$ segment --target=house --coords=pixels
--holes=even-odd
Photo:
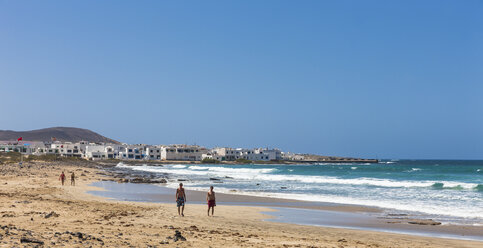
[[[140,160],[144,158],[146,154],[145,153],[145,145],[131,145],[123,144],[120,148],[119,155],[119,159],[138,160]]]
[[[162,147],[160,146],[150,146],[146,148],[146,154],[145,159],[152,160],[160,160],[161,158],[161,153]]]
[[[162,147],[161,152],[161,159],[164,160],[168,160],[191,161],[201,161],[202,159],[202,155],[208,153],[208,149],[199,146],[193,145],[194,146],[182,145],[170,145],[172,146],[168,146]]]

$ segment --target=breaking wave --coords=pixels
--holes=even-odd
[[[273,168],[262,168],[258,169],[244,168],[219,167],[174,165],[156,166],[149,166],[145,165],[139,166],[131,166],[118,163],[118,167],[125,168],[129,168],[133,170],[160,173],[167,173],[187,176],[192,175],[212,177],[223,177],[228,176],[234,179],[247,180],[253,180],[279,182],[294,182],[324,184],[353,185],[361,185],[379,187],[398,188],[421,187],[426,187],[436,189],[471,190],[483,191],[482,186],[475,183],[469,183],[446,181],[436,182],[438,181],[406,181],[402,180],[398,181],[394,180],[362,177],[358,178],[344,178],[324,176],[297,175],[279,174],[274,174],[278,170]],[[418,168],[413,168],[413,171],[421,170]]]

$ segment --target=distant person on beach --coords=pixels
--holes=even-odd
[[[60,182],[61,180],[62,185],[64,185],[66,175],[65,177],[65,175],[63,171],[62,172],[59,178]]]
[[[71,186],[75,186],[75,175],[73,171],[71,174]]]
[[[183,187],[183,183],[181,183],[180,182],[179,187],[176,192],[176,199],[178,210],[178,215],[184,216],[184,207],[186,200],[186,196],[185,191]],[[181,211],[180,213],[180,209],[181,207]]]
[[[216,201],[215,192],[213,191],[214,187],[212,186],[210,186],[210,190],[208,191],[207,196],[208,212],[207,212],[209,217],[210,215],[210,207],[212,211],[211,214],[213,217],[214,213],[214,208],[216,205]]]

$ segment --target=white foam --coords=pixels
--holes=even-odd
[[[419,168],[412,168],[411,170],[405,171],[403,172],[413,172],[420,171],[423,169]]]
[[[269,174],[276,171],[276,169],[267,169],[233,168],[225,167],[191,166],[180,169],[174,169],[166,167],[148,166],[134,166],[120,165],[118,164],[119,167],[126,168],[130,168],[134,170],[161,173],[169,173],[177,175],[190,175],[222,177],[229,176],[235,179],[248,180],[254,180],[278,182],[292,182],[311,183],[328,184],[351,185],[366,185],[371,186],[396,188],[413,187],[430,187],[436,183],[443,183],[443,188],[452,187],[460,187],[473,190],[478,184],[472,183],[455,182],[449,181],[398,181],[386,179],[370,178],[341,178],[325,176],[295,175]]]
[[[186,166],[184,165],[175,165],[171,166],[171,168],[186,168]]]
[[[146,165],[138,166],[128,166],[123,164],[121,165],[116,165],[121,168],[129,168],[133,170],[140,171],[152,172],[157,173],[168,173],[178,175],[182,175],[215,176],[223,177],[224,176],[229,176],[234,178],[243,179],[252,179],[259,175],[276,171],[276,169],[260,169],[238,168],[216,167],[191,166],[187,167],[173,167],[144,166]]]
[[[483,219],[483,209],[467,208],[460,206],[459,207],[450,205],[440,206],[442,205],[431,205],[424,202],[414,201],[410,200],[406,201],[392,201],[368,199],[359,199],[350,197],[329,195],[302,194],[288,193],[262,192],[249,192],[237,190],[235,192],[230,189],[217,186],[216,191],[222,193],[241,195],[256,196],[285,199],[318,202],[326,202],[342,204],[369,206],[406,211],[416,212],[434,215],[452,216],[466,218],[472,218]],[[198,187],[191,187],[187,186],[187,189],[201,191],[206,191],[206,188]],[[168,187],[176,188],[178,184],[174,183]]]

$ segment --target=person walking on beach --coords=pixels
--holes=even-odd
[[[66,177],[64,173],[64,172],[63,170],[59,178],[60,182],[61,181],[63,187],[65,181],[65,177]]]
[[[210,189],[207,194],[207,199],[208,209],[207,214],[208,212],[208,216],[210,216],[210,208],[212,209],[211,214],[213,217],[214,213],[214,208],[216,205],[216,201],[215,192],[213,191],[214,187],[212,186],[210,186]]]
[[[75,186],[75,175],[73,171],[71,174],[71,186]]]
[[[183,183],[181,183],[180,182],[179,187],[176,192],[176,199],[178,210],[178,215],[184,216],[184,207],[186,200],[186,196],[185,191],[183,187]],[[181,208],[181,213],[180,211]]]

